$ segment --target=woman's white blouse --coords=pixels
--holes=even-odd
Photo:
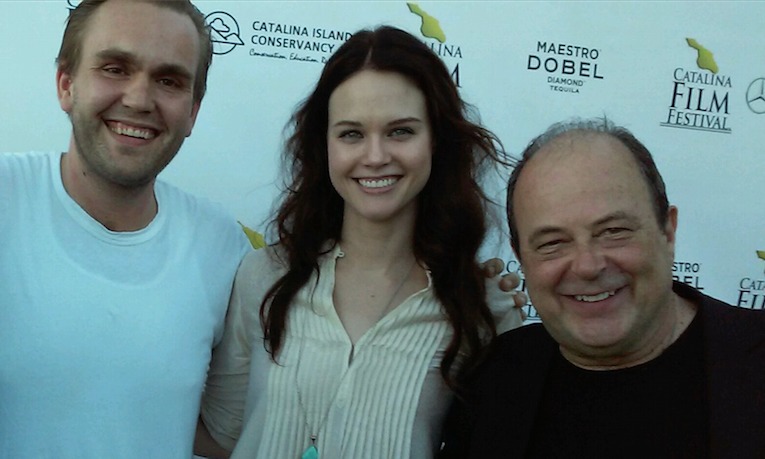
[[[282,348],[276,363],[272,361],[264,346],[259,310],[266,292],[285,271],[272,249],[262,249],[248,255],[240,267],[233,290],[223,340],[214,352],[202,406],[202,416],[213,437],[229,450],[236,444],[232,458],[300,458],[314,435],[321,458],[346,459],[431,458],[438,450],[441,424],[452,397],[439,372],[440,360],[450,338],[450,327],[434,294],[432,283],[409,297],[364,334],[353,346],[332,304],[336,259],[344,254],[337,246],[320,260],[320,275],[315,274],[295,298],[290,310]],[[496,278],[487,280],[487,295],[500,332],[521,325],[520,311],[513,309],[512,296],[499,290]]]

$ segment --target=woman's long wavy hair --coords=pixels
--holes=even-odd
[[[416,259],[430,269],[435,293],[451,326],[453,333],[440,365],[441,376],[452,388],[457,384],[451,370],[459,352],[465,353],[462,369],[466,370],[476,361],[486,341],[496,335],[494,320],[485,300],[485,279],[476,257],[486,232],[486,198],[479,184],[479,178],[487,165],[506,164],[500,141],[491,132],[468,120],[470,106],[462,101],[447,68],[438,56],[420,40],[400,29],[385,26],[370,30],[362,30],[350,37],[327,62],[314,91],[301,103],[288,124],[290,135],[286,143],[283,160],[291,175],[272,227],[276,226],[282,256],[288,270],[269,290],[261,306],[260,313],[267,349],[275,361],[282,346],[290,306],[296,294],[319,268],[317,259],[340,239],[343,220],[344,202],[333,187],[329,179],[327,139],[329,99],[334,90],[351,76],[364,69],[399,73],[412,81],[425,96],[434,147],[431,176],[419,195],[413,245]]]

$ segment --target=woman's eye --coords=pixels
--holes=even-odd
[[[361,141],[364,137],[360,130],[345,130],[338,133],[336,138],[340,141],[347,143],[355,143]]]
[[[391,131],[390,135],[394,137],[409,135],[410,135],[414,134],[414,130],[410,128],[406,127],[402,127],[400,128],[396,128]]]

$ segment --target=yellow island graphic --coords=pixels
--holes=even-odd
[[[254,249],[259,249],[265,247],[266,245],[263,235],[239,222],[238,222]]]
[[[434,17],[430,15],[422,9],[415,3],[407,3],[409,10],[416,15],[420,16],[422,21],[420,30],[424,37],[436,39],[443,44],[446,40],[446,36],[441,28],[438,20]]]
[[[689,38],[685,38],[689,46],[697,50],[697,54],[698,54],[696,62],[699,68],[708,70],[712,72],[713,74],[717,74],[719,69],[714,59],[713,53],[700,44],[694,39]]]
[[[757,250],[756,252],[758,257],[763,260],[765,260],[765,251],[763,251]]]

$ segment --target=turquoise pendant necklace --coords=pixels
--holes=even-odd
[[[303,353],[305,344],[305,339],[308,320],[304,319],[303,326],[303,337],[299,338],[301,340],[298,353],[297,366],[295,374],[295,384],[296,388],[298,405],[303,415],[305,426],[308,432],[313,432],[310,437],[310,444],[303,452],[300,459],[319,459],[319,453],[317,445],[318,436],[325,425],[332,407],[340,391],[345,374],[341,379],[335,392],[332,396],[326,411],[321,418],[320,422],[312,429],[309,420],[309,413],[304,402],[302,393],[299,382],[299,371],[301,367]],[[390,309],[394,300],[406,282],[410,277],[417,263],[415,258],[408,272],[399,282],[393,293],[388,300],[377,321],[379,322]],[[344,256],[341,250],[338,257]],[[350,354],[353,355],[353,346]]]
[[[319,459],[319,455],[318,450],[315,444],[316,440],[316,436],[311,436],[311,445],[302,453],[301,459]]]

